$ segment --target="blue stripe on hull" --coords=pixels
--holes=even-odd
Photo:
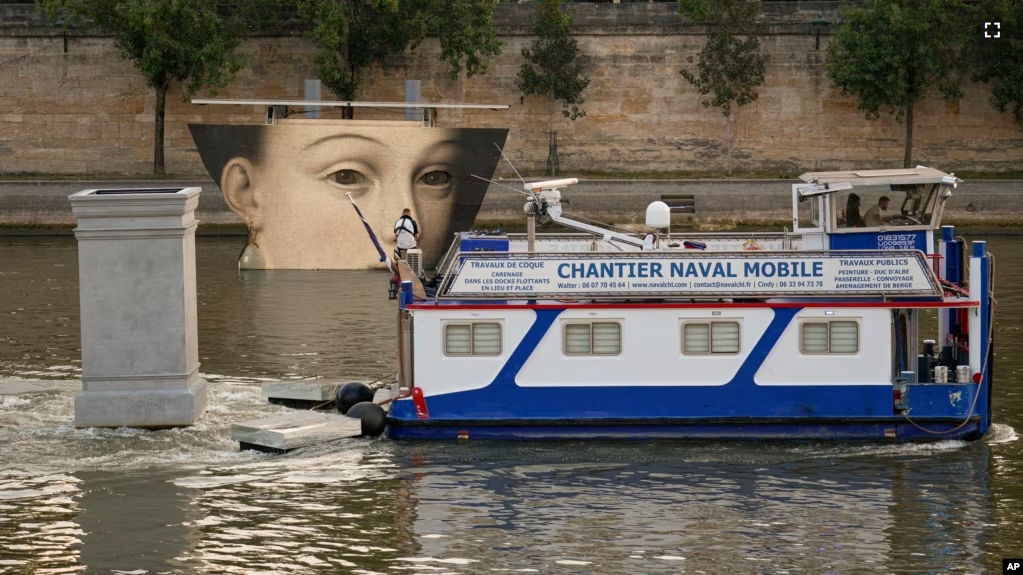
[[[736,424],[700,423],[676,425],[553,425],[538,423],[534,425],[509,425],[461,426],[438,422],[433,425],[402,425],[392,421],[387,434],[393,439],[455,439],[466,433],[468,439],[505,440],[607,440],[623,439],[644,440],[670,439],[677,440],[829,440],[856,441],[906,441],[973,440],[981,437],[979,421],[973,421],[954,432],[938,435],[925,432],[903,421],[899,423],[859,423],[853,424],[831,423],[800,424],[796,423]],[[924,427],[937,431],[946,431],[956,427],[958,423],[925,423]]]

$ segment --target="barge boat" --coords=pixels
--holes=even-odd
[[[993,258],[980,240],[969,247],[940,221],[945,203],[961,179],[923,165],[914,169],[807,173],[792,188],[792,230],[775,233],[670,233],[672,205],[656,201],[647,208],[648,234],[612,231],[574,220],[562,213],[561,190],[577,181],[572,179],[525,183],[527,234],[489,235],[460,232],[431,280],[403,272],[398,283],[399,379],[392,391],[387,433],[391,438],[482,439],[783,439],[913,441],[980,438],[991,425]],[[536,222],[553,221],[583,233],[534,233]]]

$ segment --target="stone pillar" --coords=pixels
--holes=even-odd
[[[69,196],[77,223],[75,231],[79,250],[81,337],[83,391],[75,398],[75,427],[131,427],[160,428],[193,425],[207,404],[207,384],[198,374],[197,311],[195,260],[195,211],[201,189],[194,188],[86,190]]]

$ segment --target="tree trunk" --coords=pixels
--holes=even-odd
[[[165,80],[155,85],[156,95],[155,118],[154,151],[153,175],[162,176],[166,175],[164,156],[164,129],[166,98],[169,82]]]
[[[908,169],[913,167],[912,157],[913,139],[913,115],[914,105],[912,102],[907,106],[906,113],[906,131],[905,144],[904,167]]]
[[[342,60],[347,68],[350,80],[350,90],[344,90],[349,94],[338,94],[339,97],[347,101],[355,101],[355,77],[356,70],[353,64],[350,56],[351,52],[351,35],[350,30],[345,35],[344,46],[342,54]],[[349,105],[341,108],[342,119],[347,120],[354,119],[354,107]]]
[[[355,101],[355,87],[354,80],[356,72],[354,66],[348,65],[349,76],[352,80],[350,90],[346,90],[347,94],[338,94],[339,97],[349,102]],[[354,107],[350,105],[347,105],[341,108],[342,115],[342,119],[349,120],[354,119]],[[345,57],[347,61],[347,47],[344,53],[346,53]]]
[[[553,131],[553,104],[554,100],[553,97],[553,93],[549,93],[548,99],[549,125],[549,133]]]
[[[729,113],[726,118],[727,119],[726,126],[726,163],[727,175],[731,176],[733,172],[732,161],[732,149],[734,113]]]
[[[553,92],[550,90],[548,97],[548,120],[549,122],[548,137],[549,144],[547,166],[547,176],[557,176],[557,167],[555,142],[553,132],[553,113],[554,99]]]

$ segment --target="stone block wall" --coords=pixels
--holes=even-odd
[[[704,28],[683,21],[670,3],[577,4],[575,32],[591,82],[584,96],[587,116],[575,122],[556,117],[561,172],[618,175],[724,171],[726,120],[718,111],[700,106],[701,96],[678,74],[705,41]],[[65,53],[63,32],[42,20],[31,5],[0,7],[0,174],[147,174],[152,168],[155,96],[129,62],[123,59],[110,38],[70,33]],[[738,172],[797,175],[808,170],[901,167],[904,127],[885,114],[877,121],[866,121],[853,100],[832,88],[824,70],[827,29],[817,51],[809,22],[820,16],[837,21],[837,2],[766,2],[765,7],[769,28],[763,43],[768,65],[766,82],[757,101],[735,112],[733,163]],[[439,126],[511,127],[506,151],[521,171],[541,173],[547,156],[547,103],[540,97],[523,98],[515,86],[522,48],[529,45],[529,4],[500,5],[497,23],[505,46],[484,77],[451,79],[435,41],[429,41],[397,65],[367,70],[359,100],[402,101],[404,79],[422,80],[422,100],[443,103],[494,103],[511,105],[508,111],[439,110]],[[915,161],[949,171],[1005,172],[1023,167],[1023,132],[989,106],[986,85],[968,85],[964,99],[946,103],[935,90],[916,110]],[[218,97],[302,100],[304,80],[315,78],[310,42],[298,36],[251,38],[242,45],[249,64]],[[166,158],[168,173],[205,175],[187,128],[187,123],[261,123],[264,109],[254,106],[198,106],[182,102],[176,86],[167,97]],[[359,110],[356,118],[402,119],[402,110]]]

